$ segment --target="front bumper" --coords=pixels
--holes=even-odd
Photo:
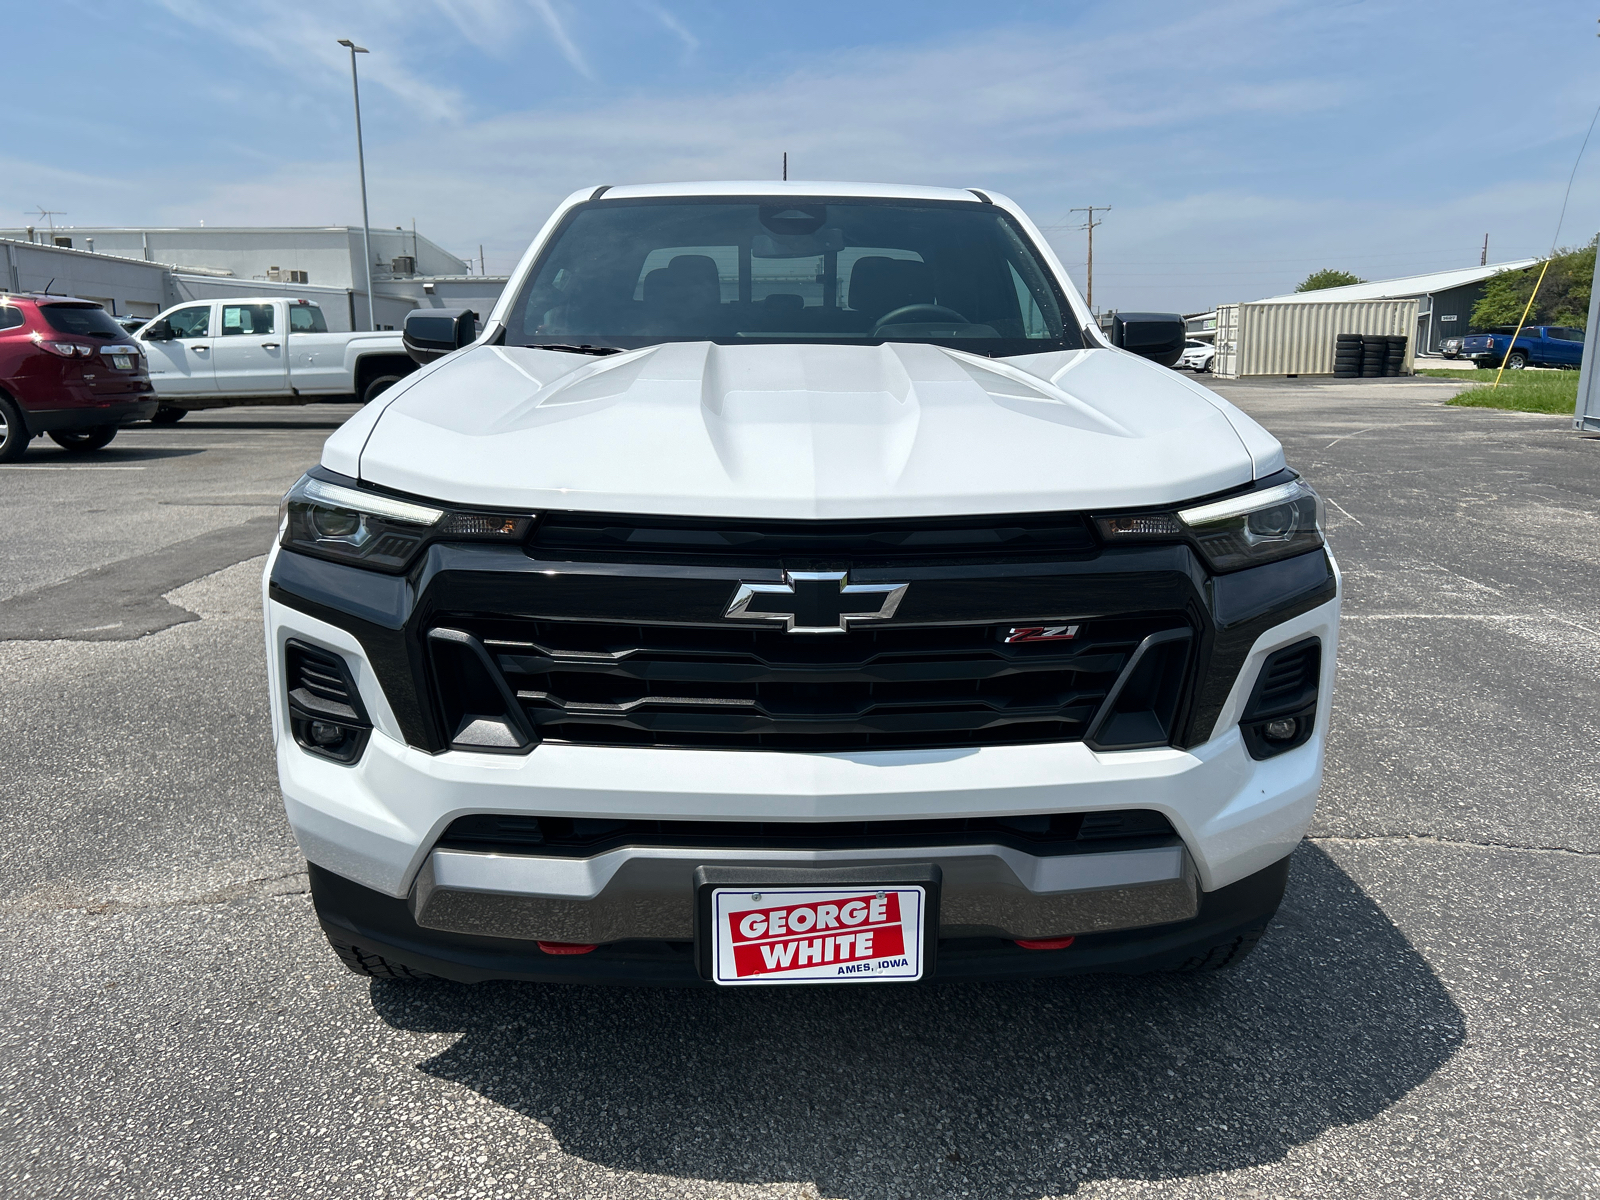
[[[695,872],[699,866],[739,867],[759,877],[764,869],[936,865],[942,878],[940,927],[944,935],[1043,938],[1162,924],[1190,919],[1198,912],[1198,890],[1193,867],[1181,844],[1091,853],[1036,856],[1008,846],[978,845],[813,851],[738,848],[629,846],[583,859],[435,849],[424,863],[409,899],[417,925],[442,932],[592,944],[635,938],[681,940],[693,938]]]
[[[621,976],[649,977],[694,936],[692,873],[708,862],[745,868],[933,864],[942,870],[941,934],[947,941],[988,945],[976,963],[1017,939],[1069,935],[1108,941],[1100,970],[1176,952],[1223,928],[1208,914],[1221,895],[1286,861],[1310,822],[1319,789],[1338,632],[1338,582],[1295,603],[1231,600],[1234,624],[1219,623],[1221,639],[1245,631],[1233,677],[1218,690],[1208,739],[1192,747],[1100,752],[1079,741],[949,749],[805,753],[546,743],[521,756],[418,748],[406,732],[405,695],[394,704],[380,681],[396,664],[373,659],[369,629],[389,621],[382,592],[345,600],[361,617],[354,622],[274,586],[275,550],[264,580],[274,733],[286,810],[302,850],[325,882],[317,901],[325,922],[339,924],[341,908],[360,908],[342,927],[360,932],[362,950],[453,978],[558,978],[580,968],[546,962],[533,941],[600,943]],[[865,850],[720,849],[631,845],[587,857],[482,853],[436,845],[454,820],[470,814],[681,822],[831,823],[1033,816],[1129,809],[1153,810],[1166,816],[1177,836],[1164,846],[1053,856],[982,843]],[[292,638],[342,655],[374,728],[363,755],[349,766],[305,752],[292,737],[282,677],[285,643]],[[1238,722],[1266,656],[1311,636],[1323,642],[1320,699],[1313,736],[1298,748],[1259,762],[1247,752]],[[606,979],[598,952],[582,956],[586,978]],[[1020,951],[1016,973],[1036,973],[1041,954]],[[941,964],[940,978],[965,969]]]
[[[697,947],[693,940],[632,939],[611,943],[581,955],[548,954],[524,939],[437,932],[418,924],[407,902],[366,888],[312,863],[309,882],[322,926],[331,941],[364,957],[377,956],[394,965],[464,983],[504,979],[548,983],[713,987],[697,967]],[[1187,920],[1077,937],[1068,948],[1033,951],[1001,938],[940,936],[925,979],[948,982],[1173,970],[1195,963],[1214,947],[1255,935],[1279,905],[1287,880],[1290,860],[1286,857],[1226,887],[1200,895],[1195,914]]]

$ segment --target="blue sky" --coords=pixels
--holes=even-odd
[[[1506,3],[1246,0],[1182,4],[1153,0],[1044,4],[1008,0],[744,3],[677,0],[418,0],[234,5],[185,0],[7,4],[9,137],[0,143],[0,225],[21,224],[35,206],[66,211],[61,224],[358,224],[348,60],[334,39],[350,36],[373,51],[360,59],[372,224],[408,225],[465,257],[483,243],[489,270],[508,270],[558,199],[585,184],[776,176],[787,149],[793,178],[896,181],[996,188],[1021,202],[1050,235],[1081,284],[1085,241],[1071,207],[1111,205],[1096,235],[1096,306],[1189,310],[1285,292],[1312,269],[1333,265],[1372,279],[1476,263],[1485,232],[1495,262],[1548,249],[1567,176],[1600,95],[1600,10],[1573,0]],[[1581,167],[1560,241],[1576,244],[1600,229],[1600,134]]]

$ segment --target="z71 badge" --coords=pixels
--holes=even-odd
[[[1076,637],[1079,625],[1042,625],[1040,626],[1014,627],[1007,630],[1003,638],[1004,644],[1049,641],[1070,640]]]

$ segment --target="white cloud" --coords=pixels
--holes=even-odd
[[[589,79],[594,79],[594,73],[582,52],[570,36],[561,17],[557,12],[551,0],[528,0],[532,7],[542,20],[556,45],[569,64],[580,74]]]
[[[298,87],[327,91],[348,73],[349,52],[336,42],[347,37],[372,52],[360,58],[359,70],[362,81],[382,88],[418,114],[434,121],[460,120],[467,106],[459,89],[434,85],[406,64],[396,32],[403,24],[394,12],[367,10],[365,20],[319,6],[273,5],[234,9],[193,0],[158,0],[172,14],[198,30],[233,43],[283,70]]]
[[[681,40],[687,54],[693,54],[699,47],[699,40],[676,16],[655,0],[637,0],[639,7],[650,14],[665,28]]]

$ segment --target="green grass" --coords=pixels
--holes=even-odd
[[[1447,403],[1458,406],[1485,407],[1537,413],[1572,414],[1576,405],[1579,372],[1574,371],[1507,371],[1502,375],[1499,389],[1492,389],[1494,373],[1485,371],[1481,383],[1477,378]],[[1449,372],[1428,372],[1437,375],[1454,374]]]

